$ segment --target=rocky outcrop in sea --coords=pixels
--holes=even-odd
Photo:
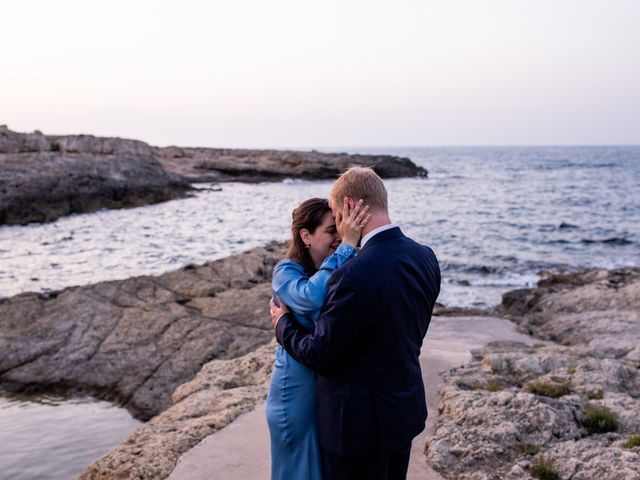
[[[388,155],[369,155],[338,153],[323,153],[316,151],[262,150],[167,147],[156,149],[160,161],[167,171],[195,182],[204,180],[218,182],[232,181],[255,182],[281,180],[287,178],[294,178],[311,180],[334,179],[350,166],[359,165],[371,167],[383,178],[427,176],[426,170],[417,166],[407,158]]]
[[[20,133],[9,130],[6,126],[0,126],[0,225],[51,221],[70,213],[94,211],[103,208],[119,208],[143,205],[182,197],[188,194],[192,183],[240,181],[246,182],[277,181],[287,178],[314,179],[329,179],[337,177],[343,170],[355,164],[373,167],[383,178],[427,176],[426,170],[413,164],[409,159],[387,155],[352,155],[344,153],[322,153],[314,151],[220,149],[210,148],[154,147],[138,140],[96,137],[92,135],[45,135],[40,132]]]
[[[427,443],[426,454],[429,462],[445,478],[484,480],[503,479],[640,479],[640,311],[640,269],[618,269],[549,275],[533,289],[519,290],[505,294],[500,311],[542,342],[532,346],[510,342],[493,343],[473,352],[473,362],[445,374],[445,383],[440,392],[439,413],[434,436]]]

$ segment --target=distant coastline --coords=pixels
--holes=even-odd
[[[315,151],[222,149],[208,148],[155,147],[138,140],[98,137],[91,135],[71,135],[63,136],[45,135],[41,132],[27,133],[14,132],[4,125],[0,126],[0,225],[52,221],[70,213],[89,212],[105,208],[123,208],[156,203],[188,195],[192,183],[237,181],[245,182],[279,181],[286,178],[315,179],[333,179],[342,171],[354,164],[370,166],[384,178],[427,176],[427,171],[407,158],[388,155],[364,155],[340,153],[322,153]]]

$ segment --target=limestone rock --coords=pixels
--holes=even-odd
[[[640,269],[625,268],[607,271],[594,269],[568,274],[551,275],[541,281],[535,289],[507,293],[503,298],[501,310],[512,318],[522,329],[539,338],[551,340],[567,345],[580,346],[587,353],[597,357],[625,358],[639,366],[640,324]]]
[[[0,154],[7,153],[23,153],[30,152],[49,151],[51,148],[51,143],[49,139],[40,132],[35,132],[32,134],[25,134],[12,131],[5,125],[0,125]]]
[[[428,442],[426,452],[429,463],[446,478],[466,479],[479,478],[495,479],[512,478],[531,478],[528,469],[540,453],[553,461],[562,478],[597,478],[600,472],[628,471],[640,476],[640,455],[621,448],[622,440],[640,429],[640,383],[637,370],[618,360],[585,358],[580,350],[569,347],[541,345],[531,347],[521,344],[508,346],[490,344],[476,352],[473,363],[445,373],[445,384],[442,388],[435,434]],[[589,435],[583,406],[588,403],[605,406],[618,418],[621,426],[618,432]],[[532,382],[567,383],[571,390],[565,395],[555,398],[533,393],[528,388]],[[602,478],[628,478],[623,476]]]
[[[201,175],[212,174],[217,181],[270,181],[288,178],[319,179],[330,179],[335,178],[352,165],[359,165],[371,167],[383,178],[427,176],[426,170],[413,164],[409,159],[386,155],[364,155],[340,153],[329,153],[294,151],[191,148],[168,147],[158,150],[160,160],[168,171],[196,180]]]
[[[141,141],[128,139],[96,137],[92,135],[69,135],[65,136],[51,137],[53,148],[62,152],[104,155],[137,155],[150,156],[154,155],[154,148]]]
[[[524,330],[545,342],[532,346],[510,342],[494,343],[472,352],[473,362],[445,374],[445,384],[442,388],[435,434],[427,444],[426,454],[429,461],[445,478],[468,479],[533,479],[534,466],[543,458],[551,463],[559,478],[587,480],[595,478],[632,479],[640,478],[640,449],[626,449],[621,446],[629,436],[640,430],[640,381],[638,372],[640,336],[640,269],[627,268],[608,271],[595,269],[572,273],[552,274],[541,280],[536,288],[510,292],[504,295],[500,311],[506,314]],[[589,404],[606,410],[603,414],[617,422],[617,428],[607,433],[593,433],[585,407]]]
[[[630,310],[640,302],[640,268],[621,268],[612,270],[592,269],[572,273],[550,274],[538,282],[537,288],[525,289],[508,292],[503,296],[501,311],[508,315],[517,316],[550,313],[574,313],[615,310]]]

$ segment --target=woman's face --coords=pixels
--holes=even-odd
[[[309,246],[309,251],[316,267],[319,267],[325,259],[335,251],[340,242],[340,238],[336,230],[336,224],[330,211],[323,216],[321,224],[316,229],[313,234],[308,234],[305,241]]]

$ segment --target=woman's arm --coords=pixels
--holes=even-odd
[[[358,339],[362,339],[364,314],[365,310],[362,306],[362,294],[357,294],[356,283],[349,274],[349,265],[339,271],[331,280],[331,289],[327,302],[327,306],[322,312],[313,332],[309,332],[297,322],[294,316],[286,312],[277,318],[278,322],[274,321],[274,305],[271,306],[272,322],[275,326],[277,340],[294,359],[318,373],[329,375],[333,374],[341,368],[358,347]]]
[[[355,247],[342,242],[333,254],[326,258],[316,273],[310,277],[306,276],[302,266],[291,260],[279,263],[274,270],[272,284],[274,292],[293,310],[302,313],[308,313],[321,308],[324,303],[328,288],[328,281],[334,271],[355,255],[356,251]]]

